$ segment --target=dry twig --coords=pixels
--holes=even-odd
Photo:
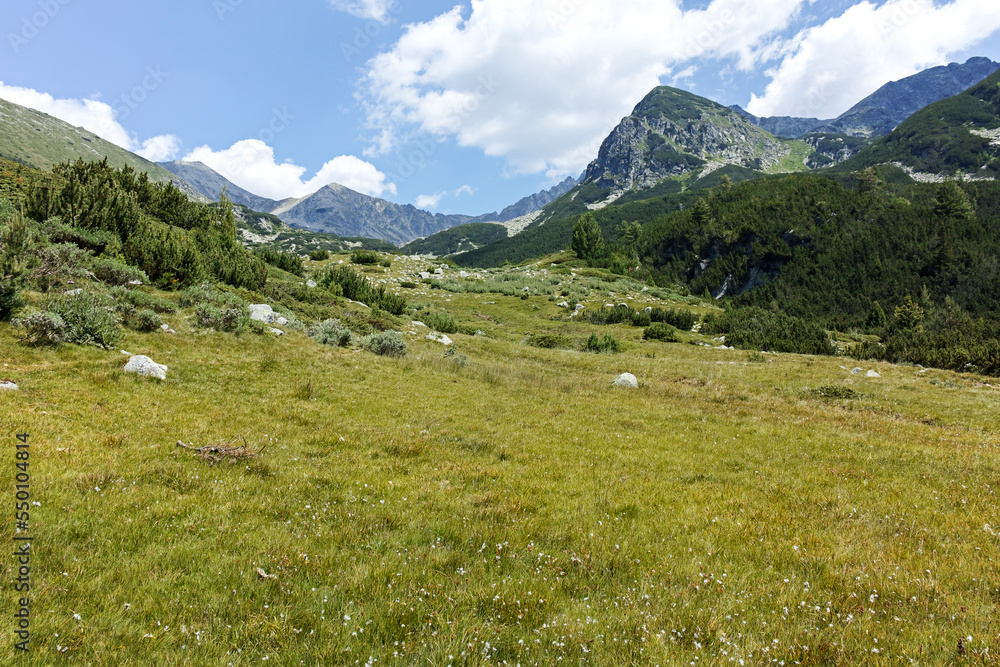
[[[208,445],[201,447],[197,447],[178,441],[177,446],[197,453],[212,465],[224,460],[234,463],[239,460],[254,458],[263,453],[267,445],[257,450],[250,449],[246,436],[235,436],[227,442],[213,445]],[[243,441],[241,445],[235,447],[235,442]]]

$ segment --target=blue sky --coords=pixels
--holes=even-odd
[[[477,214],[496,210],[584,169],[612,128],[656,84],[674,85],[726,104],[739,104],[760,115],[836,116],[883,84],[932,66],[982,55],[1000,61],[1000,4],[981,0],[871,0],[719,0],[692,2],[673,0],[476,0],[472,2],[385,0],[145,0],[5,0],[0,48],[0,96],[82,125],[123,146],[155,159],[200,159],[245,188],[276,199],[307,194],[332,181],[400,203],[413,203],[434,211]]]

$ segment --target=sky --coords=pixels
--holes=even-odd
[[[1000,62],[1000,4],[991,0],[470,0],[100,0],[5,0],[0,25],[0,96],[83,127],[152,160],[199,160],[254,194],[277,199],[306,196],[332,181],[373,196],[438,212],[482,215],[583,172],[613,128],[657,85],[672,85],[727,105],[738,104],[756,114],[834,118],[884,84],[935,66],[983,55]]]

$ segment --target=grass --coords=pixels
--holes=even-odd
[[[8,438],[7,489],[13,488],[14,433],[31,433],[32,516],[32,653],[22,663],[43,665],[368,664],[482,665],[567,663],[605,665],[721,664],[995,664],[1000,624],[997,620],[998,390],[980,377],[878,364],[879,379],[851,375],[839,358],[768,354],[766,363],[752,363],[745,352],[641,340],[642,328],[573,322],[545,296],[512,297],[425,289],[422,298],[466,321],[481,321],[491,336],[453,335],[464,365],[414,327],[404,359],[319,345],[296,330],[278,338],[203,332],[187,321],[191,308],[163,317],[178,335],[127,333],[122,347],[170,366],[166,383],[124,375],[122,354],[84,347],[27,348],[0,323],[0,376],[14,378],[22,390],[0,395],[0,437]],[[522,344],[528,333],[585,337],[610,332],[628,344],[618,356]],[[175,443],[200,447],[244,436],[261,457],[211,465]],[[0,661],[12,663],[14,590],[3,587]],[[640,378],[638,391],[611,390],[612,379],[626,370]],[[393,263],[393,280],[415,269],[402,257]]]

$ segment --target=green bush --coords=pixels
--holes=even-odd
[[[634,311],[631,316],[631,325],[638,327],[648,327],[652,322],[650,313],[643,311]]]
[[[361,265],[378,265],[382,260],[381,256],[378,252],[362,249],[354,249],[351,254],[350,259],[351,263]]]
[[[743,308],[725,312],[720,315],[711,314],[705,318],[702,329],[703,333],[711,335],[725,335],[728,345],[741,349],[790,353],[831,355],[835,354],[835,348],[826,331],[818,325],[780,312],[764,310],[760,308]]]
[[[200,326],[206,328],[213,328],[219,331],[239,332],[251,323],[249,312],[246,305],[241,306],[236,304],[218,304],[206,302],[196,305],[195,310],[196,323]]]
[[[650,314],[650,318],[652,322],[656,322],[669,324],[682,331],[690,331],[700,319],[698,315],[692,312],[678,309],[670,309],[654,308]]]
[[[600,338],[596,333],[592,333],[584,347],[584,351],[595,353],[619,353],[622,349],[621,343],[610,334],[606,334]]]
[[[305,270],[303,266],[302,259],[296,254],[275,249],[269,246],[257,247],[253,252],[255,255],[268,264],[276,267],[287,272],[300,277],[304,276]]]
[[[643,331],[643,338],[647,340],[655,340],[667,342],[675,342],[679,341],[677,329],[672,325],[661,322],[655,322]]]
[[[405,342],[399,333],[392,331],[386,331],[372,334],[364,338],[362,343],[364,348],[380,356],[401,357],[407,355],[407,347]]]
[[[423,323],[433,330],[441,333],[448,334],[457,333],[459,330],[459,325],[447,311],[441,311],[439,312],[434,312],[421,315]]]
[[[134,309],[148,309],[163,314],[169,314],[177,311],[177,305],[172,301],[154,296],[139,290],[130,289],[123,287],[114,287],[109,290],[109,294],[119,305],[119,310],[122,310],[121,306],[126,305],[130,306]]]
[[[548,349],[567,348],[571,347],[572,343],[567,337],[555,334],[536,334],[528,338],[527,343],[532,346],[544,349]]]
[[[55,344],[62,342],[101,347],[112,350],[121,342],[123,335],[117,318],[112,311],[113,302],[90,293],[86,292],[73,296],[63,296],[47,301],[43,314],[18,321],[28,329],[31,340],[36,343],[48,343]]]
[[[379,308],[397,316],[402,315],[408,308],[405,298],[396,295],[389,292],[382,286],[373,287],[365,278],[346,266],[329,267],[319,278],[316,282],[326,289],[340,289],[346,298],[364,303],[372,308]]]
[[[123,286],[138,281],[146,285],[149,281],[147,275],[140,269],[117,260],[108,258],[101,258],[92,263],[92,271],[99,280],[109,285],[116,286]]]
[[[310,329],[308,335],[321,344],[326,345],[332,345],[340,347],[347,347],[352,344],[354,337],[350,329],[343,325],[339,320],[333,319],[328,319],[317,324]]]
[[[330,255],[328,250],[324,249],[318,249],[310,252],[308,256],[310,260],[315,261],[324,261],[329,259]]]
[[[25,329],[26,333],[23,339],[28,345],[56,345],[64,341],[66,330],[66,324],[59,315],[51,312],[33,312],[12,321],[13,326]]]
[[[28,276],[40,292],[47,292],[54,288],[62,287],[87,276],[87,266],[90,262],[91,254],[72,243],[64,243],[37,248],[32,251],[34,255],[33,267]]]
[[[135,330],[142,332],[151,332],[160,329],[163,323],[162,318],[154,311],[147,309],[140,309],[126,319],[126,325]]]

